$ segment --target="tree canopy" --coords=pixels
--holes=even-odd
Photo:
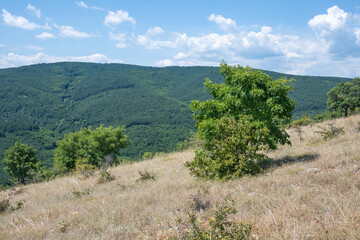
[[[25,144],[21,144],[20,142],[16,142],[12,147],[5,151],[5,157],[2,162],[5,165],[4,170],[12,177],[13,181],[17,181],[24,184],[28,181],[31,176],[32,170],[35,170],[37,167],[36,163],[38,162],[35,156],[36,152],[34,148]]]
[[[342,111],[346,118],[346,115],[347,117],[349,113],[355,112],[356,108],[360,108],[360,78],[354,78],[353,81],[347,82],[342,82],[337,86],[331,89],[328,93],[328,98],[327,105],[329,110],[334,111]]]
[[[118,154],[121,148],[124,148],[129,145],[129,142],[126,135],[124,134],[125,128],[124,126],[115,128],[111,127],[105,127],[101,124],[98,128],[94,129],[92,127],[84,128],[77,132],[66,134],[63,139],[57,142],[57,147],[54,151],[54,166],[61,172],[66,172],[75,168],[76,162],[82,159],[86,159],[88,163],[98,167],[105,161],[105,157],[109,156],[113,158]]]
[[[212,95],[213,99],[202,102],[194,99],[190,104],[198,131],[198,135],[203,142],[203,148],[196,151],[194,162],[186,163],[191,172],[198,177],[227,179],[245,174],[254,174],[262,170],[258,163],[267,158],[260,151],[268,148],[274,149],[280,144],[290,143],[289,136],[281,126],[290,121],[295,102],[288,97],[288,93],[294,89],[286,78],[273,80],[267,74],[249,67],[231,66],[222,61],[220,72],[226,83],[216,84],[206,79],[204,85],[206,90]]]

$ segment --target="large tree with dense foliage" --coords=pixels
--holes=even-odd
[[[63,139],[57,142],[57,147],[54,151],[54,167],[60,172],[65,172],[70,171],[75,168],[76,162],[85,159],[90,164],[100,167],[103,162],[110,157],[115,159],[121,148],[125,148],[129,143],[127,137],[124,133],[125,129],[124,127],[119,127],[115,128],[111,127],[105,127],[102,125],[95,129],[91,127],[83,128],[77,132],[66,134]]]
[[[220,71],[226,83],[218,84],[213,83],[207,78],[204,84],[206,90],[212,95],[213,99],[202,102],[194,99],[190,104],[198,131],[198,135],[203,142],[203,148],[197,150],[194,160],[185,164],[196,177],[225,180],[235,177],[240,177],[246,174],[254,174],[262,171],[259,162],[268,158],[260,151],[268,149],[274,149],[280,144],[290,143],[289,136],[281,126],[290,121],[295,102],[289,98],[288,93],[294,89],[288,80],[284,78],[273,80],[266,74],[259,70],[255,70],[249,67],[231,66],[222,61]]]
[[[5,158],[3,159],[4,169],[12,178],[13,182],[19,182],[25,185],[29,181],[32,176],[33,171],[37,170],[37,165],[36,152],[34,148],[25,144],[21,144],[20,142],[16,142],[12,147],[5,151]]]
[[[329,110],[334,111],[339,111],[344,113],[345,117],[350,113],[355,112],[356,108],[360,108],[360,78],[354,78],[352,81],[348,82],[342,82],[337,86],[332,89],[328,92],[328,98],[327,105]]]

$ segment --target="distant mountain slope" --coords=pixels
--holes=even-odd
[[[132,144],[120,154],[129,157],[140,157],[146,151],[154,152],[174,150],[177,143],[188,138],[194,125],[188,105],[190,100],[195,99],[205,100],[208,96],[203,90],[204,78],[208,78],[215,82],[223,82],[217,67],[170,67],[162,68],[146,67],[122,64],[64,63],[42,64],[0,70],[0,159],[2,159],[4,150],[13,145],[16,140],[34,146],[38,151],[39,158],[45,163],[50,166],[52,162],[52,151],[56,146],[56,141],[62,138],[64,133],[78,130],[89,125],[96,126],[102,123],[106,125],[126,125],[128,135]],[[298,103],[293,116],[298,117],[307,112],[315,114],[326,109],[326,93],[340,82],[350,80],[345,78],[299,76],[284,75],[296,79],[295,90],[291,97],[295,99]],[[265,72],[276,79],[284,74],[272,72]],[[0,163],[0,184],[6,177],[2,171],[3,167]]]

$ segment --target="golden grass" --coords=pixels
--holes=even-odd
[[[165,239],[169,236],[175,236],[180,228],[177,218],[186,219],[186,213],[194,203],[194,196],[199,193],[211,203],[210,209],[197,213],[200,219],[212,216],[216,203],[228,196],[235,200],[238,212],[234,218],[238,221],[251,222],[253,226],[252,236],[256,239],[359,239],[360,233],[360,169],[360,138],[360,134],[356,129],[360,115],[332,121],[336,126],[344,127],[345,134],[324,142],[316,132],[319,125],[303,127],[302,142],[293,128],[289,130],[293,146],[281,146],[278,150],[267,153],[278,163],[261,175],[225,182],[201,181],[190,176],[183,163],[191,161],[194,155],[193,151],[174,153],[153,159],[110,169],[111,174],[115,176],[115,181],[98,185],[96,177],[81,180],[76,176],[64,177],[48,182],[24,186],[0,192],[0,200],[11,198],[12,205],[24,200],[24,207],[13,212],[9,211],[0,215],[0,239]],[[139,181],[139,171],[147,171],[156,176],[155,180]],[[321,126],[327,126],[325,121]]]

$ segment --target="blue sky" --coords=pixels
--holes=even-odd
[[[204,65],[217,67],[222,59],[231,64],[249,65],[256,68],[294,74],[354,77],[360,76],[360,0],[344,0],[340,1],[324,0],[293,0],[260,0],[256,1],[228,0],[217,1],[209,0],[126,0],[112,1],[108,0],[60,1],[38,0],[29,1],[17,0],[1,0],[0,5],[0,68],[14,67],[31,64],[64,61],[75,61],[109,63],[123,63],[159,67],[175,65],[184,66]]]

